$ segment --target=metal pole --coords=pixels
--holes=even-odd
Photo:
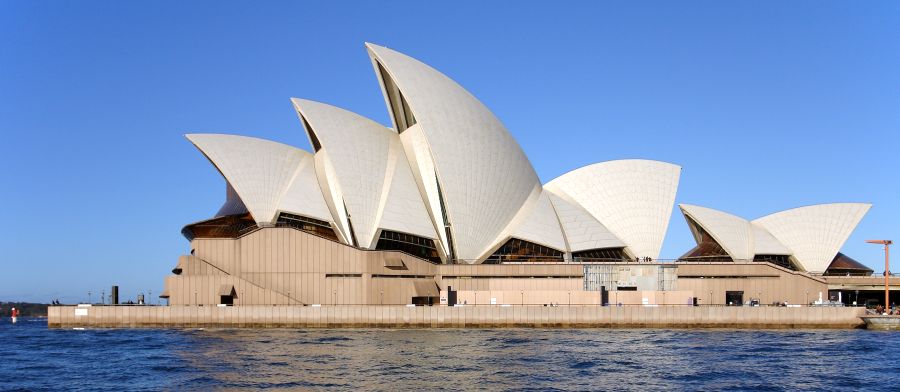
[[[867,243],[880,244],[884,245],[885,257],[885,269],[884,273],[885,277],[885,303],[884,305],[885,309],[889,309],[889,278],[890,274],[889,267],[889,246],[894,242],[891,240],[866,240]]]
[[[889,250],[890,242],[886,241],[885,246],[885,309],[890,309],[889,296],[889,278],[890,274],[889,269]]]

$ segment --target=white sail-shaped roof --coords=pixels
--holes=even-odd
[[[388,175],[387,180],[389,187],[378,226],[383,229],[412,234],[427,238],[438,239],[434,226],[426,208],[410,168],[408,160],[399,139],[398,135],[394,134],[389,154]]]
[[[689,217],[698,224],[735,260],[752,260],[754,256],[752,230],[750,222],[743,218],[721,211],[693,205],[681,204],[679,206],[683,214]]]
[[[346,244],[357,246],[358,244],[352,231],[349,219],[349,214],[342,196],[343,194],[333,166],[328,156],[328,152],[324,150],[320,150],[314,155],[315,167],[317,182],[322,192],[326,204],[329,211],[334,218],[336,233],[341,241]]]
[[[395,129],[401,134],[414,125],[420,128],[429,154],[416,154],[417,164],[411,163],[422,191],[424,178],[434,175],[442,197],[445,211],[449,221],[455,257],[460,260],[471,261],[483,260],[526,202],[536,186],[540,185],[538,178],[523,151],[501,123],[482,103],[451,79],[430,67],[410,57],[386,48],[371,44],[366,44],[384,93]],[[432,212],[441,210],[431,195],[424,195]],[[433,166],[435,174],[423,173],[421,167]],[[422,159],[431,159],[431,164],[423,163]],[[443,222],[434,222],[442,228]],[[433,219],[440,219],[432,214]]]
[[[558,216],[568,247],[567,251],[576,252],[593,249],[616,248],[623,248],[627,246],[590,214],[574,201],[567,200],[568,196],[554,194],[545,190]]]
[[[226,180],[226,200],[214,217],[220,217],[239,214],[244,214],[248,212],[246,207],[241,200],[237,193],[230,184]]]
[[[872,205],[865,203],[833,203],[801,207],[776,213],[752,221],[768,230],[771,234],[792,251],[793,257],[805,271],[816,273],[821,273],[825,271],[841,247]]]
[[[758,224],[753,222],[750,222],[752,232],[753,244],[753,251],[754,255],[790,255],[792,252],[783,244],[764,228]]]
[[[293,98],[292,101],[310,135],[311,141],[314,137],[322,149],[316,154],[325,154],[334,170],[334,180],[339,183],[336,192],[340,192],[339,198],[346,207],[356,236],[360,246],[368,248],[376,247],[378,229],[390,229],[429,238],[436,238],[434,230],[414,181],[397,133],[367,118],[346,110],[318,102]]]
[[[204,154],[219,171],[237,194],[257,223],[262,225],[274,223],[281,200],[291,183],[304,159],[310,160],[311,156],[308,152],[283,144],[256,138],[242,136],[218,134],[188,134],[187,138]],[[317,206],[311,205],[309,209],[303,208],[298,213],[305,214],[317,210]],[[310,197],[316,199],[314,192]]]
[[[657,161],[632,159],[603,162],[583,167],[562,175],[545,185],[545,189],[555,194],[567,197],[581,206],[612,232],[615,236],[626,244],[632,256],[658,258],[660,252],[674,204],[681,168],[677,165]]]
[[[563,252],[567,251],[566,243],[560,227],[559,219],[550,201],[549,192],[541,192],[538,197],[535,203],[531,203],[531,208],[525,211],[521,221],[512,232],[511,237],[516,238],[549,247]]]
[[[447,231],[444,225],[444,208],[441,201],[434,164],[431,158],[431,151],[419,124],[414,124],[399,135],[415,181],[423,200],[425,200],[425,206],[438,237],[439,250],[444,257],[450,257],[450,243],[447,236]]]
[[[318,219],[328,222],[333,222],[333,217],[329,210],[318,182],[316,172],[314,156],[304,151],[303,157],[295,172],[293,179],[282,197],[278,206],[279,212],[286,212]]]

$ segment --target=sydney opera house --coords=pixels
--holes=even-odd
[[[480,101],[447,76],[413,58],[381,46],[365,44],[391,120],[389,127],[341,108],[305,99],[291,101],[313,151],[247,136],[190,133],[187,137],[225,179],[225,201],[214,217],[184,226],[182,233],[191,242],[190,254],[180,257],[161,294],[171,305],[216,304],[286,304],[309,305],[352,304],[679,304],[801,303],[829,300],[830,276],[870,276],[872,271],[839,251],[871,205],[863,203],[836,203],[795,208],[751,220],[709,208],[691,205],[679,206],[697,245],[676,260],[658,260],[674,206],[682,168],[672,163],[638,159],[601,162],[578,168],[542,185],[527,156],[500,121]]]

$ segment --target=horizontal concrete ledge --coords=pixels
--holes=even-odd
[[[400,306],[335,306],[317,307],[295,306],[259,306],[226,307],[202,306],[95,306],[91,307],[53,306],[48,308],[48,327],[53,328],[91,327],[96,328],[735,328],[758,329],[825,328],[847,329],[864,327],[862,308],[797,307],[709,307],[665,306],[653,307],[631,306],[622,307],[578,306],[545,307],[541,306],[412,307]]]

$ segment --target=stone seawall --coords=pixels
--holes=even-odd
[[[378,328],[504,328],[508,327],[541,328],[817,328],[859,328],[865,325],[861,318],[865,310],[861,308],[802,307],[755,307],[625,306],[621,307],[577,306],[546,307],[542,306],[477,306],[449,307],[445,306],[423,307],[389,306],[344,306],[315,307],[297,306],[246,306],[226,307],[204,306],[52,306],[48,308],[48,327],[55,328],[90,327],[101,328]]]

